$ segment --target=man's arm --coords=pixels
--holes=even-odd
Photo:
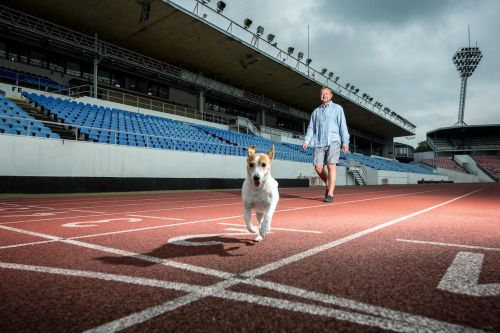
[[[340,105],[340,119],[339,130],[341,138],[342,143],[342,147],[341,148],[342,152],[347,153],[349,150],[349,141],[350,137],[347,126],[345,115],[342,107]]]
[[[306,150],[310,143],[313,137],[314,133],[314,127],[316,116],[316,112],[314,111],[311,116],[311,117],[306,133],[304,140],[303,146],[302,146],[304,150]]]

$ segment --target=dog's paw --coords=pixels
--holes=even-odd
[[[256,242],[259,242],[263,240],[263,238],[260,234],[260,232],[255,239]]]

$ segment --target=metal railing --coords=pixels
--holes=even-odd
[[[227,115],[224,115],[208,111],[204,112],[201,112],[197,109],[165,102],[155,99],[126,93],[104,88],[97,88],[97,97],[102,100],[130,106],[137,108],[136,112],[140,113],[140,109],[144,109],[171,114],[188,118],[206,121],[220,124],[229,125],[235,122],[236,117]],[[72,87],[55,92],[61,94],[74,98],[89,97],[93,97],[93,87],[89,85],[81,85],[83,86]]]

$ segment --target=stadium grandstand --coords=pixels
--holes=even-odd
[[[418,154],[417,160],[440,169],[441,173],[451,170],[461,173],[473,175],[477,176],[479,181],[499,181],[500,159],[500,125],[463,125],[437,129],[427,133],[427,142],[432,151],[428,153]]]
[[[0,0],[0,91],[0,145],[4,162],[0,165],[1,192],[47,192],[222,188],[240,187],[244,177],[244,158],[248,146],[256,144],[259,151],[266,151],[274,145],[277,153],[272,172],[281,187],[319,185],[319,180],[311,166],[312,150],[303,151],[301,147],[311,112],[318,104],[318,91],[323,85],[332,88],[335,102],[344,108],[351,136],[351,154],[342,154],[337,171],[337,184],[344,185],[413,184],[422,181],[479,181],[479,177],[464,166],[464,178],[444,172],[431,163],[410,163],[413,150],[406,149],[403,159],[397,160],[397,152],[403,148],[393,138],[415,136],[415,125],[406,119],[326,69],[316,70],[302,53],[290,48],[282,51],[273,40],[274,36],[256,32],[224,16],[223,10],[201,1],[184,1],[182,6],[174,1],[137,1],[75,2],[70,6],[61,6],[59,1]],[[428,137],[439,156],[446,151],[440,134]],[[483,173],[494,174],[496,160],[487,160]],[[471,130],[469,142],[481,143]],[[218,22],[207,19],[206,12]]]

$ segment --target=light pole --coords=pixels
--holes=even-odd
[[[469,43],[469,47],[464,47],[459,49],[452,58],[453,62],[456,66],[461,78],[460,103],[459,105],[458,122],[452,126],[466,126],[466,123],[464,121],[464,109],[466,93],[467,82],[467,78],[472,75],[474,71],[478,65],[482,57],[481,52],[478,47],[470,47],[470,40]]]

